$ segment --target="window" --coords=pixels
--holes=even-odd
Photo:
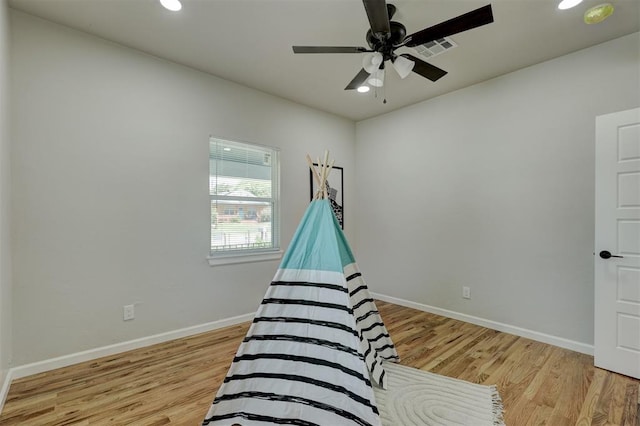
[[[280,257],[279,234],[279,151],[273,148],[210,137],[210,172],[209,182],[211,205],[211,250],[209,261],[211,265],[275,259]]]

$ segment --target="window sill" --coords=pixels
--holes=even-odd
[[[284,251],[278,250],[279,251],[254,253],[248,253],[229,255],[224,255],[212,257],[212,256],[207,257],[210,266],[220,266],[225,265],[247,263],[277,260],[281,259]]]

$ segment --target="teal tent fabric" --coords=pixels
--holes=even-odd
[[[313,200],[309,206],[281,262],[280,269],[297,269],[342,272],[343,265],[339,250],[335,250],[339,247],[339,240],[336,234],[335,219],[327,200]]]
[[[310,203],[253,320],[251,327],[242,343],[202,425],[234,425],[253,426],[271,424],[380,426],[380,420],[372,386],[385,387],[384,361],[398,361],[398,355],[354,259],[353,254],[327,200],[315,200]]]

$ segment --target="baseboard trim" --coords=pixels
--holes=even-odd
[[[194,326],[167,332],[119,343],[41,361],[11,368],[7,371],[0,389],[0,411],[1,413],[11,384],[13,380],[91,360],[149,346],[160,343],[218,329],[252,320],[255,313],[250,313]],[[387,302],[439,315],[527,338],[593,356],[594,346],[579,342],[523,328],[449,310],[373,292],[370,294],[375,298]]]
[[[387,302],[399,305],[466,322],[499,331],[511,334],[578,352],[589,355],[593,355],[594,351],[594,346],[583,343],[515,326],[494,321],[474,316],[402,299],[378,293],[372,292],[371,295],[375,298]]]
[[[250,313],[176,330],[110,345],[41,361],[12,368],[9,372],[11,379],[16,379],[91,360],[149,346],[160,343],[218,329],[252,320],[255,313]]]
[[[3,379],[2,385],[0,389],[0,413],[1,413],[8,394],[12,379],[12,371],[13,370],[9,369],[4,376],[4,381]]]

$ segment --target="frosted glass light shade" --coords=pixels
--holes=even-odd
[[[382,87],[384,83],[384,69],[379,69],[370,75],[370,76],[367,81],[371,86],[376,87]]]
[[[374,52],[368,54],[363,57],[363,69],[370,74],[374,73],[379,67],[383,60],[382,54],[378,52]]]
[[[408,59],[402,56],[398,56],[393,63],[393,67],[401,78],[402,79],[406,78],[410,74],[412,70],[415,65],[415,62]]]

